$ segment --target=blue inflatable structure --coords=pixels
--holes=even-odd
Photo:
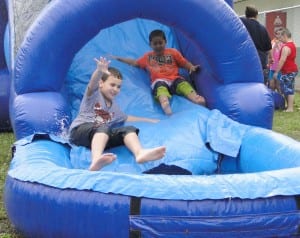
[[[133,0],[122,1],[116,0],[57,0],[49,3],[30,27],[14,59],[12,93],[10,103],[10,118],[17,140],[14,145],[13,158],[6,179],[4,196],[7,213],[12,224],[26,237],[230,237],[286,237],[299,235],[300,216],[299,207],[300,143],[290,138],[271,131],[274,106],[272,95],[263,83],[263,77],[255,47],[245,28],[230,6],[232,2],[220,0],[200,1],[188,0],[184,1],[158,0],[147,1]],[[126,113],[139,116],[159,118],[158,124],[134,123],[140,130],[140,139],[145,148],[164,144],[167,148],[166,156],[161,160],[137,165],[128,150],[123,145],[109,150],[118,155],[118,159],[98,172],[87,171],[90,160],[90,150],[68,143],[67,130],[78,109],[85,88],[95,67],[94,57],[114,55],[136,58],[149,50],[148,33],[157,28],[166,31],[168,47],[178,48],[192,63],[202,65],[202,71],[190,77],[198,92],[207,99],[207,108],[192,103],[181,97],[173,96],[171,103],[174,115],[165,116],[152,97],[146,72],[113,60],[111,64],[121,70],[124,78],[121,92],[117,100]]]
[[[10,79],[6,61],[5,56],[4,47],[5,43],[4,43],[6,28],[7,30],[8,16],[5,3],[5,2],[6,1],[2,0],[0,2],[0,132],[7,131],[11,131],[11,129],[9,117],[9,102],[10,88],[10,84],[11,80]]]

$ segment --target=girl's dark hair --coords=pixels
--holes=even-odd
[[[121,72],[117,69],[113,67],[109,67],[108,70],[110,73],[110,75],[106,74],[103,74],[101,79],[104,81],[106,81],[109,76],[111,75],[117,78],[122,80],[122,76]]]
[[[157,30],[154,30],[150,33],[149,38],[149,42],[151,42],[154,37],[162,37],[166,42],[166,37],[164,32],[161,30],[155,29]]]
[[[245,12],[245,16],[248,18],[256,18],[258,14],[258,10],[253,6],[246,6]]]

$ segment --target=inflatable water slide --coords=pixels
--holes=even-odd
[[[246,29],[232,8],[232,1],[214,0],[207,1],[185,0],[144,1],[138,0],[43,0],[27,1],[7,0],[9,37],[5,46],[11,81],[9,105],[9,116],[16,139],[14,144],[12,160],[6,178],[4,195],[5,205],[11,223],[26,237],[223,237],[289,237],[299,235],[300,215],[299,208],[300,142],[271,130],[274,110],[273,96],[263,83],[263,75],[254,45]],[[78,110],[86,86],[96,66],[93,59],[102,56],[116,55],[133,58],[137,58],[150,49],[147,35],[154,29],[162,29],[166,34],[168,47],[177,48],[190,61],[201,66],[201,71],[191,75],[182,71],[208,103],[205,107],[194,104],[182,97],[174,95],[171,101],[173,112],[171,116],[165,115],[151,94],[149,78],[146,72],[112,59],[111,65],[120,69],[123,75],[122,89],[116,100],[127,114],[161,119],[158,123],[137,122],[133,124],[140,129],[139,139],[146,148],[164,144],[168,149],[164,158],[142,164],[136,164],[132,155],[123,145],[106,151],[117,154],[118,158],[100,171],[92,172],[87,169],[90,162],[90,150],[70,143],[68,139],[68,129]]]

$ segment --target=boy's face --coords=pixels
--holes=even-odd
[[[163,37],[159,36],[155,36],[157,37],[153,37],[150,43],[150,45],[154,52],[158,54],[162,54],[165,48],[166,44],[166,42]]]
[[[99,82],[99,87],[100,91],[105,99],[106,100],[111,102],[114,98],[120,91],[122,82],[122,79],[120,79],[112,75],[111,75],[104,81],[101,79]]]

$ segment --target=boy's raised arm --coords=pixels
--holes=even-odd
[[[111,63],[106,58],[102,57],[98,58],[100,59],[94,58],[95,62],[96,60],[97,67],[93,73],[89,82],[87,92],[87,96],[91,96],[93,92],[99,88],[99,81],[104,73],[109,75],[110,73],[108,70],[108,65]]]

